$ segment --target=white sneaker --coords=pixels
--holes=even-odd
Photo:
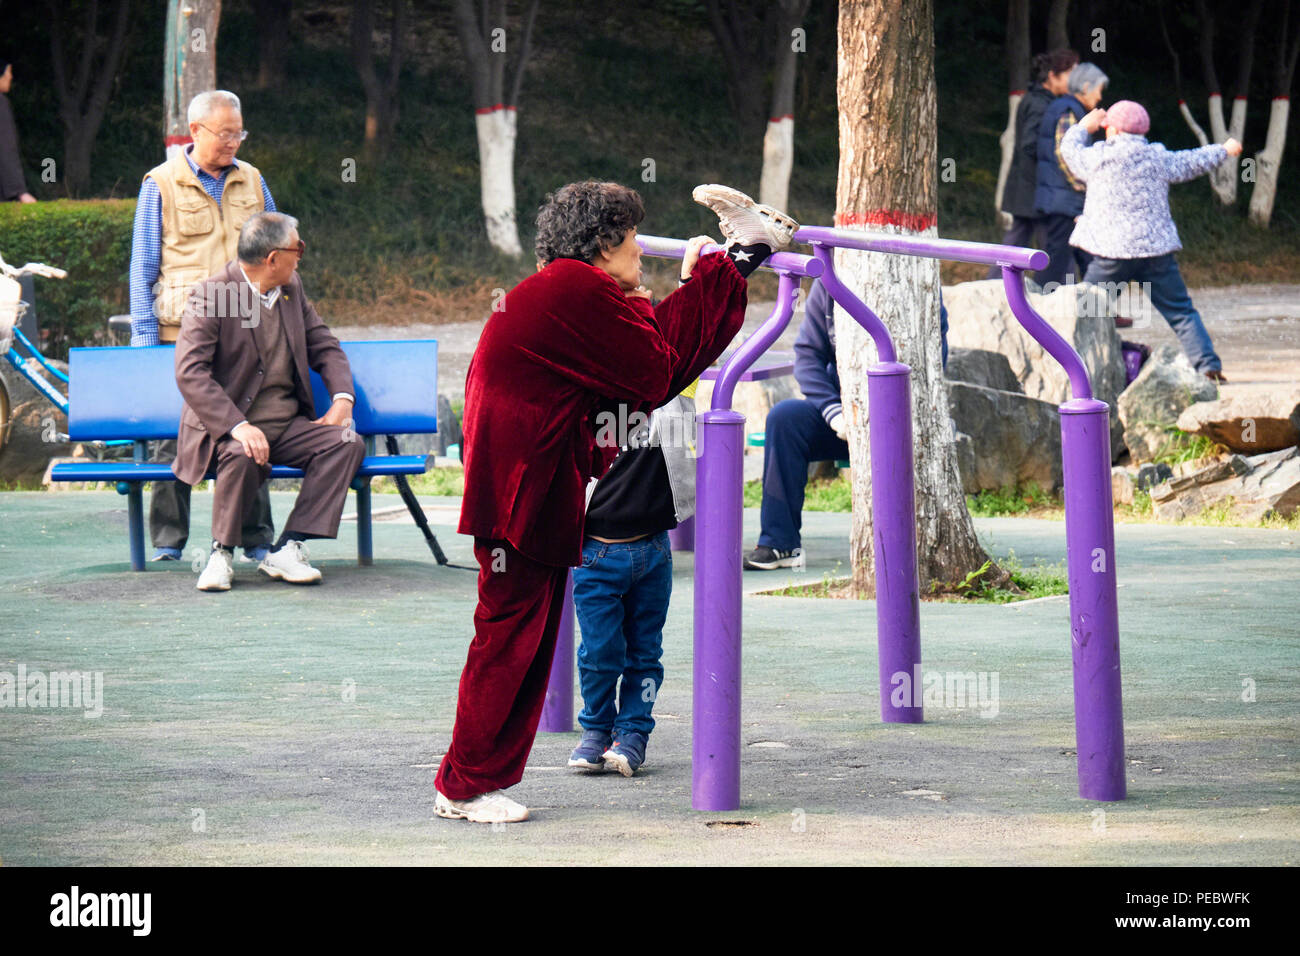
[[[220,549],[214,549],[211,553],[206,566],[199,578],[195,588],[202,591],[230,591],[233,575],[233,558],[231,552]]]
[[[717,184],[704,184],[696,187],[692,193],[694,201],[712,210],[719,218],[721,232],[728,241],[743,245],[767,244],[775,252],[792,245],[794,232],[799,228],[799,223],[786,214],[770,206],[758,203],[749,196],[733,188]]]
[[[497,790],[465,800],[452,800],[443,795],[440,791],[436,791],[435,810],[436,815],[450,819],[464,819],[471,822],[491,824],[521,822],[530,818],[527,808],[507,797],[503,791]]]
[[[322,577],[321,572],[308,563],[308,553],[302,542],[290,540],[278,550],[270,552],[259,565],[259,569],[274,578],[297,584],[319,583]]]

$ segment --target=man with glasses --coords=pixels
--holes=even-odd
[[[187,289],[218,272],[235,256],[240,229],[256,212],[277,210],[259,170],[234,156],[247,135],[243,125],[240,101],[234,93],[218,90],[201,93],[190,102],[187,115],[192,144],[176,151],[170,159],[146,173],[140,191],[134,224],[130,275],[131,345],[150,346],[177,342]],[[180,560],[188,537],[191,487],[178,481],[154,483],[150,507],[150,531],[155,560]],[[261,561],[274,535],[268,489],[263,484],[245,517],[241,542],[249,559]],[[167,462],[175,455],[175,443],[166,441],[156,448],[154,460]]]
[[[276,463],[304,469],[304,476],[296,504],[275,547],[260,561],[259,570],[278,580],[301,584],[319,582],[322,574],[308,563],[304,540],[336,537],[347,489],[364,455],[365,444],[349,427],[355,398],[347,356],[306,298],[297,269],[306,249],[293,218],[279,213],[262,212],[250,217],[238,236],[237,257],[188,293],[175,354],[176,382],[185,401],[173,470],[180,480],[192,485],[213,469],[217,478],[213,499],[212,552],[196,587],[203,591],[227,591],[232,586],[233,548],[239,541],[242,516]],[[319,373],[332,397],[330,408],[317,418],[310,385],[311,370]]]

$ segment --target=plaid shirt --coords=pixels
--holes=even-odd
[[[158,321],[153,309],[155,300],[154,287],[160,273],[162,237],[162,208],[158,185],[152,177],[145,177],[139,195],[133,230],[130,280],[131,346],[151,346],[159,344]],[[186,158],[206,193],[220,206],[227,170],[219,177],[213,177],[196,165],[190,154],[193,147],[189,145],[185,152]],[[263,177],[261,183],[266,211],[278,211]]]

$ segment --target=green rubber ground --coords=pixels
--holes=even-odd
[[[375,567],[356,567],[352,525],[337,542],[312,543],[325,582],[307,589],[276,583],[237,563],[235,590],[221,595],[198,593],[190,563],[157,564],[133,574],[127,562],[125,499],[113,493],[0,493],[0,670],[103,672],[102,717],[67,708],[0,708],[0,862],[7,864],[717,863],[1292,864],[1300,861],[1300,533],[1283,531],[1127,524],[1117,529],[1129,800],[1096,804],[1077,798],[1066,598],[1015,606],[922,605],[925,669],[998,674],[998,708],[928,707],[923,726],[880,723],[872,603],[750,596],[745,598],[742,808],[727,814],[690,810],[692,558],[679,554],[665,644],[666,676],[645,769],[635,777],[575,775],[563,767],[577,734],[540,734],[516,797],[532,808],[531,822],[496,828],[434,818],[432,779],[451,732],[458,679],[472,631],[475,575],[437,567],[413,524],[377,523]],[[806,574],[746,573],[749,590],[845,573],[848,515],[805,514]],[[1000,555],[1013,548],[1023,564],[1064,558],[1064,524],[1023,519],[977,520],[984,542]],[[429,499],[435,529],[453,563],[473,564],[470,543],[451,531],[452,499]],[[207,529],[211,497],[194,494],[194,529]],[[294,496],[276,492],[273,513],[283,522]],[[757,511],[746,512],[747,544],[756,537]],[[376,496],[376,508],[401,504],[395,496]]]

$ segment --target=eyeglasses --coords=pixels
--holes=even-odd
[[[241,143],[246,140],[249,134],[247,130],[241,130],[236,133],[218,132],[200,123],[198,125],[209,132],[216,137],[223,143],[227,144],[234,143]]]
[[[305,242],[300,239],[296,247],[273,247],[272,251],[281,251],[296,252],[300,261],[305,254]]]

